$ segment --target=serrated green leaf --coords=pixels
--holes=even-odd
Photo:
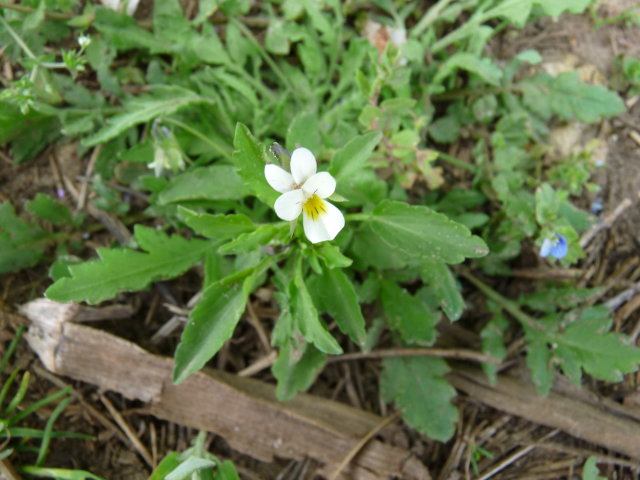
[[[268,206],[272,208],[279,194],[268,185],[264,175],[264,168],[267,163],[267,157],[265,149],[263,145],[258,143],[251,134],[246,126],[238,123],[235,130],[233,160],[238,169],[238,173],[255,196]]]
[[[382,392],[386,401],[395,403],[398,408],[402,411],[403,417],[407,424],[429,437],[442,442],[448,441],[454,433],[458,415],[457,408],[452,404],[451,400],[456,394],[455,390],[450,386],[443,376],[450,370],[442,359],[429,357],[406,357],[404,358],[388,358],[383,360],[383,371],[380,379]]]
[[[484,256],[488,253],[488,248],[482,239],[472,235],[466,227],[450,220],[445,216],[423,206],[413,206],[399,202],[386,200],[379,204],[374,210],[368,221],[373,232],[379,236],[381,241],[387,244],[389,248],[397,250],[408,256],[415,258],[439,259],[447,263],[460,263],[466,258],[472,258]]]
[[[297,349],[288,344],[281,348],[277,358],[272,367],[272,373],[277,380],[276,397],[281,401],[285,401],[291,399],[299,392],[307,390],[312,384],[320,370],[324,367],[326,356],[310,343],[305,343]]]
[[[50,286],[45,293],[47,297],[60,302],[81,302],[96,303],[113,297],[121,291],[131,291],[144,289],[153,281],[163,278],[172,278],[184,272],[201,259],[207,250],[211,248],[211,242],[200,240],[188,240],[178,235],[169,236],[151,228],[137,225],[135,229],[135,238],[146,253],[129,249],[98,249],[99,259],[68,267],[72,277],[63,277]]]
[[[535,0],[535,3],[539,5],[543,9],[545,13],[555,18],[556,18],[565,11],[568,11],[575,14],[584,12],[589,5],[593,3],[593,0],[565,0],[561,1],[555,0]]]
[[[237,214],[215,214],[201,213],[179,206],[178,212],[181,219],[198,234],[214,240],[223,240],[236,237],[238,235],[254,231],[256,226],[247,215]]]
[[[228,165],[212,165],[212,166],[196,168],[176,176],[171,181],[169,185],[158,195],[158,201],[162,205],[184,201],[195,200],[238,200],[247,195],[248,191],[237,172],[235,167]]]
[[[459,289],[456,279],[449,268],[444,262],[437,260],[424,260],[421,269],[421,279],[429,288],[433,296],[437,299],[439,304],[443,311],[451,321],[455,321],[459,319],[465,309],[465,304]]]
[[[579,385],[581,377],[580,369],[598,379],[613,382],[621,382],[624,374],[636,371],[640,363],[640,349],[623,340],[622,336],[614,332],[609,332],[611,320],[605,307],[594,307],[586,311],[566,327],[563,332],[556,336],[554,340],[557,345],[555,352],[564,371],[575,384]]]
[[[365,321],[358,301],[358,297],[351,281],[341,269],[324,269],[321,275],[313,275],[309,281],[310,287],[314,293],[314,298],[319,302],[318,307],[320,311],[325,312],[331,315],[342,332],[348,335],[358,345],[362,347],[366,338]]]
[[[138,96],[125,101],[124,106],[125,112],[113,116],[107,121],[107,125],[94,134],[86,138],[82,143],[86,146],[94,146],[112,139],[136,125],[150,121],[160,116],[171,114],[188,105],[196,103],[206,102],[207,100],[188,89],[182,87],[166,85],[150,85],[151,93]]]
[[[36,225],[32,225],[20,219],[16,214],[12,206],[9,202],[5,202],[0,207],[0,273],[4,273],[35,265],[41,259],[45,247],[48,234]]]
[[[173,373],[173,380],[175,384],[181,383],[190,375],[202,368],[218,351],[231,336],[246,307],[246,302],[254,281],[256,277],[267,269],[273,259],[264,260],[258,265],[231,275],[212,284],[203,291],[202,298],[191,312],[175,354],[175,365]]]
[[[369,132],[369,133],[355,137],[335,153],[331,161],[329,170],[336,179],[339,187],[340,185],[340,179],[350,177],[351,175],[364,167],[371,154],[378,144],[382,136],[380,132]]]
[[[419,299],[409,293],[394,282],[383,279],[381,283],[381,298],[384,312],[389,328],[399,333],[405,343],[414,345],[429,346],[435,341],[437,333],[435,328],[440,316]]]
[[[590,85],[580,81],[578,72],[572,71],[561,73],[556,78],[542,72],[521,84],[523,91],[523,101],[526,106],[547,120],[552,112],[564,119],[571,120],[575,119],[589,123],[597,122],[602,118],[615,116],[625,111],[624,103],[616,93],[600,85]]]
[[[34,199],[27,203],[26,208],[35,215],[40,218],[51,222],[56,225],[71,224],[72,222],[72,216],[69,208],[65,205],[57,202],[47,195],[40,193],[38,193]]]

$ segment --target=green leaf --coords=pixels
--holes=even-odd
[[[298,146],[304,147],[317,154],[322,149],[322,141],[320,135],[320,129],[318,123],[318,119],[315,113],[303,111],[297,114],[290,123],[287,133],[287,139],[286,144],[288,149],[292,151]]]
[[[527,342],[526,363],[531,373],[532,379],[537,388],[538,392],[542,395],[547,395],[551,388],[554,376],[554,372],[551,366],[551,353],[547,344],[547,339],[543,333],[533,329],[524,326]]]
[[[109,119],[106,126],[84,140],[83,144],[88,147],[100,144],[112,139],[136,125],[150,121],[160,116],[172,114],[181,108],[188,105],[208,101],[191,90],[176,86],[164,85],[150,85],[152,93],[138,96],[125,101],[124,106],[125,112],[114,116]]]
[[[371,154],[378,144],[382,136],[380,132],[371,132],[356,137],[351,140],[343,147],[336,151],[331,161],[329,170],[336,179],[339,187],[340,179],[348,177],[364,167]]]
[[[565,0],[561,1],[555,0],[535,0],[535,3],[539,5],[543,9],[545,13],[555,18],[556,18],[565,11],[568,11],[575,14],[584,12],[589,5],[593,3],[593,0]]]
[[[565,119],[571,120],[575,119],[588,123],[594,123],[603,118],[615,116],[625,111],[625,105],[619,96],[614,92],[600,85],[590,85],[580,81],[578,72],[572,71],[561,73],[556,78],[542,72],[530,79],[521,83],[523,91],[523,101],[526,106],[546,119],[553,113]]]
[[[266,258],[258,266],[249,268],[224,278],[212,284],[203,291],[202,298],[191,312],[189,316],[190,320],[185,327],[175,354],[175,366],[173,374],[173,380],[175,384],[181,383],[190,375],[202,368],[218,351],[231,336],[246,306],[246,302],[255,278],[266,269],[272,260]]]
[[[165,456],[160,462],[151,474],[148,480],[165,480],[167,475],[177,468],[180,464],[180,454],[177,452],[168,452]]]
[[[226,460],[218,463],[217,468],[214,474],[214,480],[241,480],[236,469],[233,464],[230,460]]]
[[[467,257],[472,258],[484,256],[488,253],[488,248],[482,239],[472,235],[466,227],[450,220],[445,216],[423,206],[413,206],[399,202],[386,200],[379,204],[374,210],[368,221],[371,228],[389,248],[397,250],[408,256],[416,258],[439,259],[447,263],[460,263]]]
[[[413,296],[394,282],[383,279],[381,283],[381,297],[383,309],[389,328],[399,333],[405,343],[414,345],[427,346],[433,344],[438,333],[435,328],[440,316],[433,311],[417,297]]]
[[[326,356],[311,344],[305,343],[296,349],[289,343],[280,349],[278,357],[272,367],[272,372],[277,381],[276,396],[281,401],[285,401],[294,397],[298,392],[307,390],[313,383],[318,373],[324,366]]]
[[[508,321],[499,311],[494,313],[493,317],[483,329],[481,333],[482,345],[482,352],[499,359],[505,359],[507,351],[504,342],[504,333],[508,326]],[[490,384],[495,386],[497,379],[497,366],[489,363],[483,363],[482,367],[489,380]]]
[[[336,268],[348,268],[353,262],[351,259],[342,254],[338,247],[328,242],[323,242],[316,248],[315,252],[324,262],[327,267],[331,269]]]
[[[136,225],[135,230],[135,238],[146,253],[127,249],[98,249],[99,259],[68,267],[72,277],[63,277],[50,286],[45,293],[47,297],[60,302],[80,302],[97,303],[103,300],[115,297],[118,292],[140,290],[146,288],[151,282],[164,278],[172,278],[184,272],[201,259],[211,247],[211,242],[196,239],[188,240],[178,235],[169,236],[152,228]]]
[[[307,287],[302,277],[300,261],[298,264],[291,288],[292,313],[295,324],[305,339],[314,344],[316,348],[322,352],[329,354],[338,354],[342,353],[342,349],[335,339],[327,330],[320,320],[318,313]]]
[[[226,460],[223,462],[219,462],[216,470],[214,474],[213,480],[240,480],[240,477],[236,468],[231,460]]]
[[[599,470],[597,466],[597,458],[594,456],[590,456],[585,462],[583,469],[582,476],[582,480],[606,480],[606,477],[599,476]]]
[[[465,309],[465,304],[459,289],[456,279],[449,268],[444,262],[437,260],[424,260],[421,270],[421,278],[426,285],[428,285],[431,294],[438,302],[443,311],[451,321],[455,321],[459,319]]]
[[[212,166],[196,168],[174,177],[168,187],[159,194],[158,200],[161,205],[178,202],[193,200],[238,200],[246,196],[248,192],[241,178],[238,174],[235,167],[228,165],[212,165]]]
[[[258,226],[254,231],[238,235],[236,238],[221,246],[218,250],[223,255],[244,253],[254,251],[261,246],[269,244],[277,235],[287,234],[288,230],[288,224],[281,227],[277,227],[269,224]]]
[[[385,401],[392,402],[402,411],[403,417],[408,425],[433,439],[443,442],[448,441],[454,433],[458,415],[457,409],[450,401],[457,394],[444,378],[449,369],[446,363],[440,358],[426,357],[407,357],[403,358],[388,358],[383,360],[383,371],[380,379],[382,391]]]
[[[233,160],[238,169],[238,173],[252,193],[268,206],[272,208],[279,194],[268,185],[264,175],[264,167],[268,162],[268,158],[264,146],[258,143],[251,134],[246,126],[238,123],[236,127],[234,142],[234,146],[236,150],[233,154]]]
[[[178,212],[181,219],[198,234],[214,240],[224,240],[235,237],[238,235],[254,231],[257,228],[248,216],[240,214],[217,214],[199,213],[181,206],[179,206]]]
[[[89,472],[81,470],[56,468],[52,468],[32,466],[24,466],[20,468],[21,472],[31,476],[50,478],[53,478],[57,480],[106,480],[101,477],[95,475]]]
[[[358,345],[362,347],[366,338],[365,321],[361,311],[357,295],[352,282],[342,270],[336,269],[324,269],[322,275],[313,275],[310,280],[310,287],[314,293],[314,298],[319,302],[318,306],[320,310],[331,315],[342,332],[348,335]]]
[[[480,58],[468,52],[458,52],[450,56],[450,57],[438,67],[438,72],[432,81],[435,84],[440,83],[452,73],[458,69],[463,69],[473,74],[477,75],[490,85],[499,86],[502,75],[502,70],[489,58]]]
[[[72,214],[67,206],[57,202],[47,195],[40,193],[38,193],[34,199],[27,203],[26,208],[35,215],[40,218],[51,222],[56,225],[72,224]]]
[[[624,374],[636,371],[640,363],[640,348],[636,347],[624,340],[622,336],[614,332],[609,332],[611,321],[606,307],[592,307],[584,312],[553,339],[557,345],[555,353],[560,360],[561,367],[575,384],[580,385],[580,369],[598,379],[610,382],[621,382]]]
[[[8,201],[0,205],[0,273],[4,273],[35,265],[42,257],[48,235],[38,226],[29,224],[20,219],[16,214],[12,206]]]
[[[206,468],[213,468],[217,465],[214,461],[207,459],[190,456],[185,460],[169,474],[167,475],[165,480],[182,480],[186,477],[188,477],[194,473]]]
[[[508,20],[518,27],[523,27],[529,17],[534,0],[503,0],[497,5],[482,16],[485,21],[494,18],[501,17]]]

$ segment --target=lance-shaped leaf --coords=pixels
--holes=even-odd
[[[168,187],[159,194],[158,200],[161,205],[177,202],[193,200],[238,200],[246,196],[248,192],[241,178],[236,171],[235,167],[228,165],[212,165],[212,166],[196,168],[176,176],[171,181]]]
[[[231,336],[246,307],[247,299],[256,277],[265,271],[273,260],[269,257],[256,266],[231,275],[212,284],[204,290],[202,298],[191,312],[175,354],[175,366],[173,374],[173,381],[178,384],[203,367],[219,350]]]
[[[152,93],[138,96],[126,101],[124,105],[124,112],[113,116],[107,121],[107,125],[94,134],[83,141],[85,146],[94,146],[105,142],[117,136],[133,126],[150,121],[162,115],[168,115],[187,105],[207,101],[206,99],[187,89],[178,86],[160,85],[151,86]]]
[[[358,301],[358,297],[352,282],[343,271],[337,268],[331,269],[323,269],[322,275],[313,275],[309,282],[310,289],[314,292],[313,298],[317,300],[319,310],[331,315],[342,332],[348,335],[358,345],[363,346],[366,338],[365,321]]]
[[[449,219],[444,215],[423,206],[413,206],[401,202],[385,200],[377,206],[368,220],[370,227],[380,240],[390,248],[397,250],[408,256],[415,258],[439,259],[447,263],[459,263],[469,257],[480,257],[488,254],[488,248],[482,239],[471,234],[466,227]]]
[[[432,295],[438,302],[443,311],[451,321],[457,321],[463,313],[465,305],[455,277],[448,266],[444,262],[437,260],[424,260],[420,274],[423,281],[428,287]]]
[[[268,158],[264,146],[258,142],[251,134],[248,128],[244,125],[238,123],[235,130],[233,161],[238,169],[238,172],[252,193],[268,206],[273,207],[275,201],[279,195],[267,182],[264,173],[264,167],[268,162]]]
[[[118,292],[144,289],[153,281],[165,278],[172,278],[184,272],[200,260],[211,247],[211,242],[200,240],[188,240],[178,235],[169,236],[154,229],[138,225],[135,229],[135,237],[144,252],[121,248],[115,249],[98,249],[99,259],[67,267],[71,276],[61,278],[48,288],[45,293],[47,297],[60,302],[83,301],[94,303],[114,297]]]

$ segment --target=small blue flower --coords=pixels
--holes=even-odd
[[[591,207],[591,213],[596,215],[602,212],[603,208],[603,202],[601,198],[597,198],[592,202]]]
[[[540,250],[540,256],[544,258],[550,255],[558,259],[565,257],[568,252],[568,245],[566,237],[558,233],[554,233],[551,237],[545,239]]]

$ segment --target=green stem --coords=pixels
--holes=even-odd
[[[270,67],[274,73],[291,93],[295,93],[295,89],[293,87],[288,78],[255,37],[251,31],[242,23],[235,19],[229,21],[234,23],[245,37],[257,48],[259,53],[264,60]],[[297,97],[294,96],[297,103]]]
[[[232,148],[227,145],[220,144],[214,141],[197,130],[186,124],[182,122],[169,117],[167,117],[162,119],[162,122],[170,123],[190,133],[201,140],[206,143],[219,153],[225,158],[230,160],[232,157]]]
[[[510,314],[523,325],[535,330],[542,331],[546,331],[545,327],[533,318],[523,312],[516,303],[508,299],[501,295],[486,284],[474,276],[467,269],[460,269],[460,274],[482,292],[486,297],[495,302]]]
[[[372,215],[369,213],[349,213],[351,214],[346,214],[346,219],[350,221],[369,221]]]
[[[37,60],[36,56],[24,42],[22,39],[2,16],[0,16],[0,21],[10,34],[16,42],[32,60]]]
[[[478,168],[476,166],[463,161],[453,156],[447,154],[443,152],[438,151],[439,157],[451,164],[467,170],[475,174],[478,172]]]

